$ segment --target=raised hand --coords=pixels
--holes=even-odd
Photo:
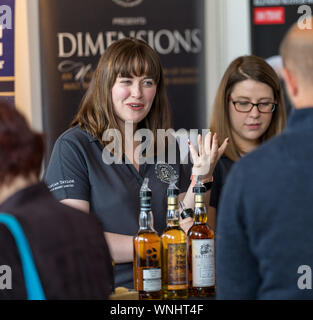
[[[224,152],[228,144],[229,138],[226,138],[220,147],[218,147],[218,140],[217,135],[218,134],[214,133],[212,138],[212,133],[210,130],[206,135],[204,139],[204,145],[202,140],[202,136],[199,134],[197,139],[199,152],[198,152],[189,140],[189,145],[192,158],[194,164],[193,165],[192,172],[193,176],[201,176],[204,178],[210,178],[212,175],[215,167],[218,161]]]

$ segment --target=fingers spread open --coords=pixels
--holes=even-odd
[[[198,160],[198,153],[194,146],[193,145],[189,139],[188,144],[189,142],[189,147],[193,162],[196,163]]]
[[[204,145],[205,151],[208,155],[209,153],[210,155],[211,147],[212,134],[210,130],[206,135],[205,137],[205,141]]]
[[[198,134],[197,140],[198,144],[199,154],[201,156],[203,151],[202,142],[202,138],[201,134]]]
[[[228,145],[229,139],[230,138],[226,138],[223,143],[218,150],[218,158],[220,158],[225,151]]]

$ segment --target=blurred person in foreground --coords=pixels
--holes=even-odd
[[[313,299],[311,271],[313,264],[313,251],[311,245],[313,241],[313,216],[312,212],[313,202],[313,81],[313,29],[301,30],[296,24],[288,32],[282,42],[280,50],[284,63],[284,78],[289,96],[295,108],[290,114],[286,128],[280,136],[274,138],[247,155],[234,165],[222,193],[217,229],[217,299]]]
[[[0,100],[0,213],[11,214],[17,219],[24,231],[32,252],[35,264],[47,299],[107,299],[112,290],[113,285],[112,281],[113,275],[111,257],[106,243],[103,237],[101,225],[95,217],[64,205],[55,200],[44,183],[39,182],[39,178],[44,149],[44,145],[42,135],[31,130],[23,116],[12,105]],[[0,290],[0,299],[27,299],[20,257],[14,239],[6,227],[0,223],[0,265],[6,265],[10,267],[12,272],[12,289],[6,289]]]

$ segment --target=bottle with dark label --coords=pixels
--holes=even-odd
[[[167,222],[167,226],[161,237],[162,247],[162,279],[163,299],[186,299],[188,295],[187,270],[187,237],[185,233],[181,228],[179,224],[179,219],[178,196],[179,190],[175,185],[175,180],[171,178],[171,182],[167,191],[168,201]]]
[[[199,177],[196,184],[193,189],[195,200],[194,219],[194,223],[188,232],[188,295],[191,297],[206,297],[215,294],[215,269],[214,246],[214,232],[207,223],[207,215],[204,197],[206,190],[205,186],[201,182]]]
[[[162,295],[161,264],[161,241],[158,234],[153,227],[153,216],[151,206],[151,201],[152,193],[148,186],[148,178],[145,178],[140,191],[140,206],[139,225],[139,229],[133,240],[134,256],[133,267],[134,289],[138,291],[140,300],[158,300],[162,299]]]

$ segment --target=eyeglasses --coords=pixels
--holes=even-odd
[[[247,101],[233,101],[231,98],[230,100],[233,104],[237,112],[248,113],[252,110],[255,105],[260,113],[271,113],[274,111],[277,106],[277,104],[272,102],[263,102],[254,104],[254,103]]]

